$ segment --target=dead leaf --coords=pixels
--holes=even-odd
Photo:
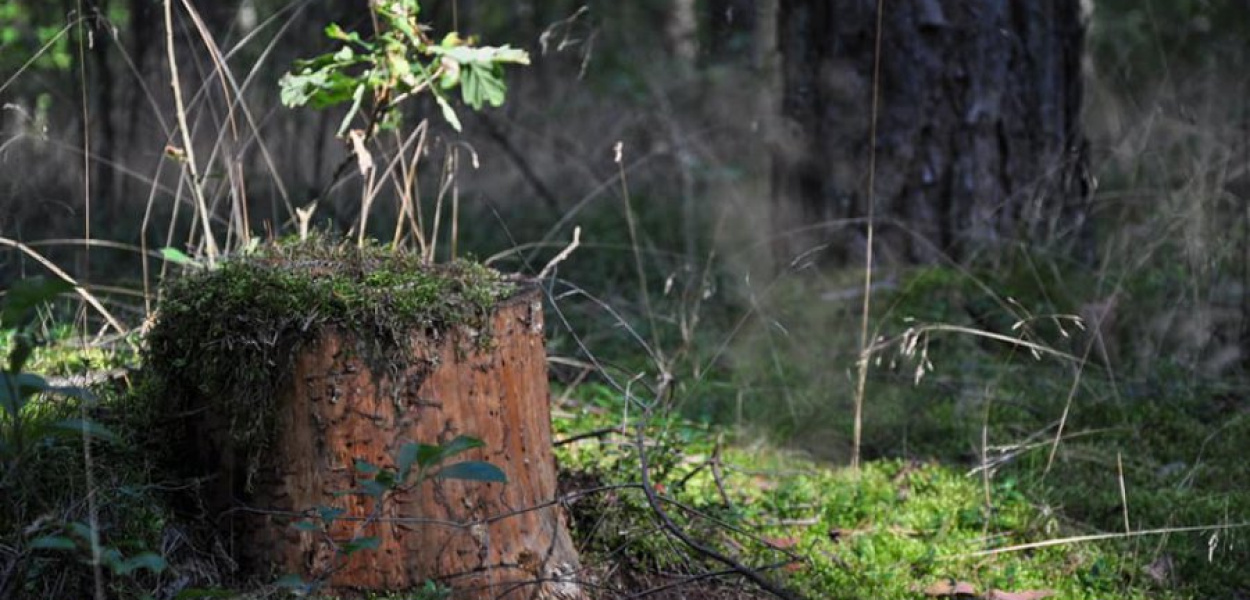
[[[766,542],[775,547],[781,549],[789,549],[799,545],[799,538],[795,537],[785,537],[783,538],[765,538]]]
[[[797,561],[786,564],[783,568],[784,571],[788,573],[793,573],[801,571],[806,567],[806,563]]]
[[[1146,571],[1149,577],[1156,583],[1162,585],[1169,583],[1174,567],[1174,562],[1172,557],[1169,553],[1164,553],[1157,558],[1147,567]]]
[[[973,584],[952,579],[948,579],[928,586],[924,591],[924,595],[935,597],[950,597],[967,596],[974,597],[978,595]]]
[[[365,132],[358,129],[354,129],[349,132],[349,139],[357,159],[358,168],[362,176],[366,176],[374,169],[374,162],[372,157],[365,144]]]
[[[755,488],[761,491],[771,491],[777,488],[777,484],[773,481],[763,476],[755,476],[753,479],[753,483]]]
[[[1011,592],[994,589],[985,596],[985,600],[1040,600],[1054,595],[1058,593],[1053,590],[1027,590],[1019,592]]]

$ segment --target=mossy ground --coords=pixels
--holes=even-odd
[[[1066,544],[989,556],[976,555],[981,551],[1087,533],[1062,512],[1039,503],[1017,473],[1000,474],[987,482],[968,468],[934,461],[877,460],[866,463],[860,472],[832,466],[764,444],[727,444],[717,429],[670,417],[652,422],[648,430],[656,449],[652,458],[662,491],[677,501],[730,524],[759,532],[764,539],[800,555],[801,561],[787,567],[784,581],[807,597],[859,599],[923,598],[925,589],[953,580],[970,583],[983,594],[994,588],[1005,591],[1052,590],[1062,599],[1199,597],[1200,581],[1174,588],[1145,574],[1150,564],[1161,555],[1158,538]],[[574,506],[576,534],[591,554],[585,561],[609,560],[628,568],[680,573],[691,568],[692,559],[682,546],[658,531],[640,492],[626,490],[606,499],[593,497]],[[563,469],[599,484],[637,481],[637,456],[629,439],[608,436],[573,443],[557,451]],[[559,437],[621,424],[626,407],[619,393],[594,384],[576,389],[555,421]],[[714,542],[718,550],[760,566],[785,562],[785,556],[761,543],[671,506],[674,518]],[[708,467],[719,446],[719,474]]]

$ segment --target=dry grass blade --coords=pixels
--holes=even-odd
[[[1041,548],[1090,542],[1123,539],[1141,536],[1166,535],[1177,533],[1185,533],[1215,531],[1223,531],[1250,528],[1250,521],[1241,523],[1198,526],[1176,527],[1141,530],[1125,533],[1117,533],[1097,534],[1059,538],[980,551],[947,557],[948,560],[959,560],[1033,550]]]
[[[172,10],[172,0],[164,0],[164,16],[166,31],[167,58],[175,104],[178,125],[186,159],[185,164],[190,176],[190,185],[204,239],[206,257],[210,265],[215,263],[219,252],[209,219],[210,212],[204,197],[196,160],[193,140],[187,118],[187,110],[183,97],[176,57]]]
[[[580,244],[581,226],[574,228],[573,238],[570,244],[556,256],[552,259],[547,264],[538,275],[536,279],[541,280],[546,278],[555,268],[560,263],[567,259]]]
[[[27,245],[12,239],[0,237],[0,244],[17,250],[29,256],[38,262],[59,278],[73,286],[75,292],[88,304],[115,330],[119,333],[124,334],[128,332],[128,328],[109,311],[98,299],[82,286],[72,277],[54,263]]]

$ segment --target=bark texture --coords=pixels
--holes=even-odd
[[[1081,131],[1083,20],[1077,0],[1006,2],[998,0],[890,0],[883,3],[875,209],[879,220],[879,255],[886,260],[929,262],[945,253],[960,260],[1019,241],[1072,244],[1079,254],[1088,254],[1086,143]],[[780,0],[777,26],[783,78],[782,123],[774,138],[774,190],[781,230],[803,230],[784,251],[784,259],[826,243],[832,255],[844,259],[862,255],[864,226],[855,220],[867,216],[871,113],[878,2],[874,0]]]
[[[364,361],[357,336],[330,328],[296,357],[291,377],[279,397],[277,416],[278,432],[247,491],[227,473],[221,478],[234,500],[249,509],[231,512],[230,526],[245,563],[260,572],[325,576],[333,590],[399,590],[419,587],[429,578],[453,587],[456,599],[572,599],[585,597],[575,581],[581,568],[556,496],[556,471],[552,452],[548,389],[540,298],[529,291],[499,307],[492,321],[494,344],[489,350],[477,350],[460,330],[440,337],[414,335],[412,342],[418,358],[411,367],[395,371]],[[482,439],[486,445],[451,460],[484,460],[501,468],[509,478],[507,484],[431,479],[409,494],[396,494],[377,508],[372,497],[339,494],[360,487],[363,476],[352,464],[357,458],[392,470],[400,446],[406,442],[443,444],[462,434]],[[380,543],[375,550],[362,550],[343,560],[320,533],[294,529],[289,514],[324,506],[347,510],[329,530],[331,538],[376,537]],[[224,444],[221,434],[208,437]]]

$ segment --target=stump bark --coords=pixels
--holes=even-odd
[[[533,289],[500,304],[490,320],[491,346],[479,347],[472,331],[413,332],[408,366],[382,366],[368,359],[360,334],[329,326],[299,352],[275,402],[277,431],[245,490],[228,459],[220,485],[247,509],[227,512],[241,559],[255,570],[322,578],[333,591],[416,589],[432,578],[454,589],[454,598],[569,599],[586,597],[576,582],[581,568],[556,492],[541,300]],[[486,445],[456,458],[487,461],[506,473],[507,483],[430,479],[409,492],[390,495],[379,506],[373,497],[344,493],[359,488],[367,476],[354,466],[356,459],[394,470],[397,453],[404,443],[444,444],[462,434],[478,438]],[[294,527],[292,513],[314,514],[318,506],[345,510],[323,533]],[[375,539],[377,547],[343,555],[345,541]],[[209,444],[221,435],[206,435]]]

